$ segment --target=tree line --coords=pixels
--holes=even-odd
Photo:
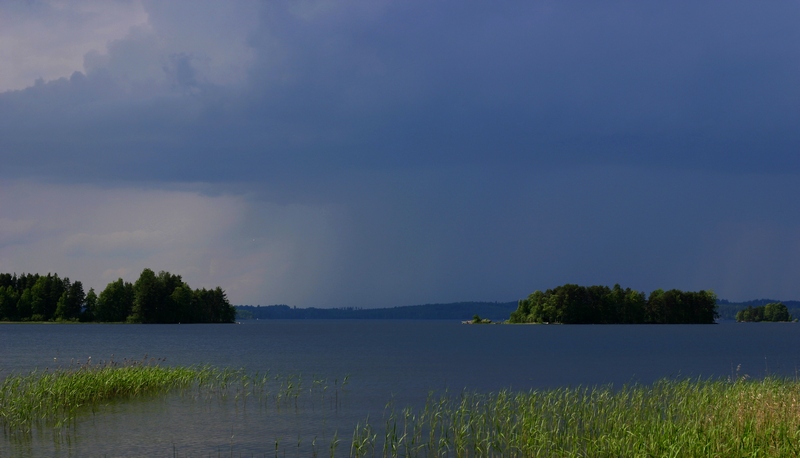
[[[793,319],[786,305],[780,302],[766,304],[762,306],[749,306],[745,309],[739,311],[736,315],[736,322],[759,322],[763,321],[770,322],[779,322],[792,321]]]
[[[641,324],[648,323],[671,324],[713,324],[718,316],[716,295],[710,291],[686,292],[674,289],[666,291],[659,289],[652,292],[647,298],[644,293],[629,288],[623,289],[617,284],[612,288],[605,286],[581,286],[573,284],[567,284],[542,292],[537,290],[526,298],[519,301],[517,308],[510,316],[509,322],[514,323],[608,324]]]
[[[467,320],[475,314],[495,320],[504,320],[518,306],[516,302],[463,302],[443,304],[430,304],[367,309],[350,307],[338,308],[291,307],[287,305],[270,305],[266,306],[236,305],[238,319],[410,319],[433,320]]]
[[[235,309],[229,302],[224,291],[218,287],[214,289],[192,289],[182,280],[181,276],[162,271],[157,274],[150,269],[144,269],[135,283],[125,282],[121,278],[108,284],[99,295],[91,288],[86,293],[80,281],[70,281],[68,277],[61,278],[56,274],[0,274],[0,321],[72,321],[95,322],[162,323],[226,323],[235,321]]]

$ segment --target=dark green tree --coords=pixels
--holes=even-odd
[[[621,313],[622,323],[630,324],[637,323],[644,323],[646,315],[646,301],[645,294],[628,288],[625,288],[623,302]]]
[[[693,310],[694,310],[694,318],[693,322],[697,323],[708,324],[714,323],[719,317],[718,309],[717,305],[718,299],[715,293],[710,290],[702,290],[698,292],[691,293]]]
[[[531,306],[530,295],[529,298],[519,300],[518,302],[517,309],[511,313],[509,320],[510,323],[528,323],[533,321],[530,321]]]
[[[0,286],[0,320],[13,321],[19,320],[19,316],[17,312],[17,304],[19,300],[19,295],[13,285],[7,283],[6,286]]]
[[[80,319],[81,321],[90,322],[94,321],[97,313],[97,306],[98,298],[93,288],[90,288],[85,298],[84,306],[81,312]]]
[[[224,291],[218,287],[213,290],[201,289],[195,290],[193,296],[193,302],[200,316],[199,322],[210,323],[227,323],[235,321],[235,309],[229,302]]]
[[[150,323],[173,323],[182,322],[182,312],[181,308],[186,303],[176,304],[174,299],[185,299],[180,293],[173,298],[173,293],[178,289],[182,289],[185,285],[179,275],[174,275],[161,270],[157,275],[150,269],[144,269],[134,286],[135,298],[133,312],[129,318],[129,322]]]
[[[784,321],[791,321],[792,319],[791,315],[789,314],[788,309],[783,303],[777,302],[779,303],[770,303],[765,305],[764,315],[765,321],[779,322]]]
[[[124,281],[121,278],[116,281],[108,284],[98,297],[96,306],[95,317],[96,321],[109,322],[120,322],[125,321],[131,313],[134,302],[134,288],[132,284]]]
[[[156,313],[160,307],[159,303],[162,299],[163,294],[160,290],[159,282],[154,272],[151,269],[147,268],[142,271],[139,278],[134,284],[134,300],[132,312],[128,318],[128,322],[143,323],[148,323],[155,322]]]
[[[17,279],[16,286],[18,293],[22,294],[24,290],[33,288],[33,287],[38,280],[40,276],[39,274],[28,274],[22,273]]]
[[[17,313],[18,318],[22,321],[27,321],[31,320],[32,316],[32,293],[30,288],[26,288],[20,295],[19,299],[17,303]]]
[[[49,277],[40,277],[30,290],[31,306],[31,313],[30,318],[34,321],[41,321],[46,319],[45,314],[50,305],[48,304],[50,293],[50,281]]]
[[[736,317],[737,321],[742,322],[758,322],[763,321],[764,317],[764,307],[762,306],[757,307],[749,306],[747,308],[742,310],[737,313]]]
[[[63,292],[58,301],[54,318],[57,320],[76,320],[80,317],[81,311],[86,298],[81,281],[77,281],[71,284],[66,279],[65,284],[68,288]]]
[[[170,300],[176,312],[176,318],[173,322],[188,323],[200,322],[200,315],[196,310],[195,304],[193,304],[193,292],[189,286],[183,283],[182,285],[175,288],[170,296]]]
[[[54,319],[58,302],[64,292],[68,290],[71,285],[68,278],[60,279],[57,274],[49,274],[46,276],[40,276],[31,288],[31,304],[32,312],[31,319],[35,321],[49,321]]]
[[[165,271],[160,271],[157,277],[158,285],[158,290],[160,295],[155,313],[155,321],[161,323],[172,323],[183,322],[182,317],[184,311],[182,308],[184,304],[176,303],[174,299],[184,299],[180,292],[177,296],[173,296],[176,290],[182,290],[184,286],[189,287],[182,280],[181,275],[175,275]]]
[[[16,274],[13,275],[8,273],[0,273],[0,288],[11,287],[16,291],[16,285],[17,281]]]

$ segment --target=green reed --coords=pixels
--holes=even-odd
[[[326,454],[355,456],[497,457],[690,456],[800,456],[800,380],[770,377],[759,381],[740,377],[732,380],[662,380],[650,385],[633,385],[615,389],[610,386],[565,388],[519,392],[430,394],[423,408],[396,410],[390,403],[381,421],[372,425],[369,418],[355,427],[351,437],[342,438],[334,431]],[[297,375],[282,376],[200,366],[169,367],[147,358],[138,361],[74,364],[67,367],[8,376],[0,384],[0,420],[7,434],[24,436],[47,427],[69,428],[80,414],[94,411],[104,404],[136,398],[151,397],[171,391],[195,401],[234,403],[237,409],[276,409],[301,414],[304,407],[328,404],[332,411],[339,408],[339,394],[348,379],[334,381]],[[301,455],[301,436],[296,440],[274,437],[275,454],[297,447],[295,455]],[[310,445],[314,457],[321,452],[316,435]]]
[[[377,433],[368,422],[356,426],[350,450],[351,456],[559,457],[629,456],[634,457],[711,456],[800,456],[800,381],[786,379],[768,378],[761,380],[663,380],[648,386],[634,385],[615,390],[610,387],[566,388],[518,393],[507,391],[490,394],[463,393],[459,395],[430,396],[425,406],[418,410],[387,411],[384,434]]]
[[[93,364],[90,359],[85,363],[51,370],[35,371],[22,375],[8,375],[0,385],[0,421],[7,432],[20,433],[30,433],[34,428],[48,425],[58,427],[69,425],[78,411],[114,400],[130,398],[162,392],[179,387],[184,387],[208,378],[212,370],[205,368],[168,367],[158,365],[158,360],[146,358],[142,360]]]
[[[110,361],[94,363],[90,359],[86,362],[53,369],[36,370],[26,374],[11,374],[0,382],[0,421],[6,434],[19,437],[29,436],[34,430],[48,428],[62,429],[70,427],[81,413],[92,412],[104,404],[138,398],[151,397],[176,390],[181,397],[208,402],[231,402],[243,408],[254,403],[258,408],[297,409],[302,394],[312,400],[334,403],[329,392],[329,383],[326,379],[314,378],[307,384],[300,375],[279,376],[266,373],[251,374],[241,369],[219,369],[208,366],[177,367],[161,365],[163,361],[146,357],[141,360]],[[338,382],[333,391],[338,403]]]

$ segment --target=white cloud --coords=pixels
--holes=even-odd
[[[140,1],[95,1],[65,2],[41,0],[29,2],[1,2],[0,7],[0,63],[0,91],[25,88],[32,85],[35,80],[40,78],[46,81],[69,76],[74,72],[83,70],[84,55],[92,51],[103,52],[109,42],[126,36],[130,28],[147,23],[147,15]]]
[[[130,84],[185,84],[192,81],[222,85],[238,84],[245,81],[254,55],[248,44],[248,36],[258,25],[258,2],[174,1],[101,1],[89,0],[65,2],[45,1],[0,3],[0,91],[31,87],[38,78],[47,81],[69,76],[76,72],[90,72],[104,69],[120,82]]]

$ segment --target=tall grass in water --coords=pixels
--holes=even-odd
[[[540,457],[649,456],[800,456],[800,381],[768,377],[762,380],[663,380],[647,386],[568,388],[525,392],[471,393],[430,395],[423,409],[388,409],[382,421],[372,425],[369,420],[356,426],[349,444],[334,431],[332,437],[310,442],[309,454],[364,456]],[[6,433],[25,435],[45,426],[68,427],[80,412],[113,401],[157,394],[176,389],[184,396],[208,402],[234,402],[237,408],[286,409],[303,414],[303,402],[329,404],[331,411],[338,409],[340,384],[322,379],[252,374],[243,371],[202,367],[164,367],[153,359],[123,363],[86,364],[7,377],[0,385],[0,420]],[[275,453],[291,451],[296,443],[296,457],[304,453],[299,438],[274,437]],[[270,439],[265,438],[265,449],[271,448]]]
[[[93,412],[104,412],[103,405],[130,400],[160,398],[170,392],[174,398],[192,402],[219,404],[223,409],[236,408],[236,414],[252,409],[259,411],[273,410],[279,415],[306,415],[309,407],[318,408],[321,404],[332,415],[338,410],[347,380],[330,382],[326,379],[317,377],[305,378],[298,374],[285,376],[266,373],[250,373],[242,369],[220,369],[206,366],[173,367],[161,365],[162,361],[145,358],[141,360],[76,364],[19,375],[11,374],[0,382],[0,424],[3,428],[2,436],[15,443],[41,445],[42,439],[52,437],[55,443],[62,444],[80,436],[80,418]],[[283,437],[276,437],[276,448],[279,442],[286,449],[293,442]],[[308,445],[297,435],[296,448]],[[330,449],[335,452],[339,439],[335,435]],[[310,447],[316,451],[318,442],[315,437]],[[323,433],[322,442],[328,441]]]
[[[112,361],[93,365],[90,358],[87,363],[52,370],[36,371],[22,375],[8,375],[0,385],[0,421],[8,434],[27,434],[37,427],[50,426],[59,427],[68,426],[80,409],[93,407],[105,402],[158,393],[179,387],[187,387],[215,376],[215,370],[199,367],[174,367],[160,366],[157,359],[116,362]]]
[[[463,393],[459,396],[430,397],[424,408],[418,410],[388,411],[383,435],[367,423],[355,427],[350,456],[567,457],[620,456],[632,457],[733,456],[800,456],[800,381],[769,378],[763,380],[663,380],[649,386],[627,386],[615,391],[610,387],[588,388],[568,388],[518,393],[504,391],[487,395]]]

